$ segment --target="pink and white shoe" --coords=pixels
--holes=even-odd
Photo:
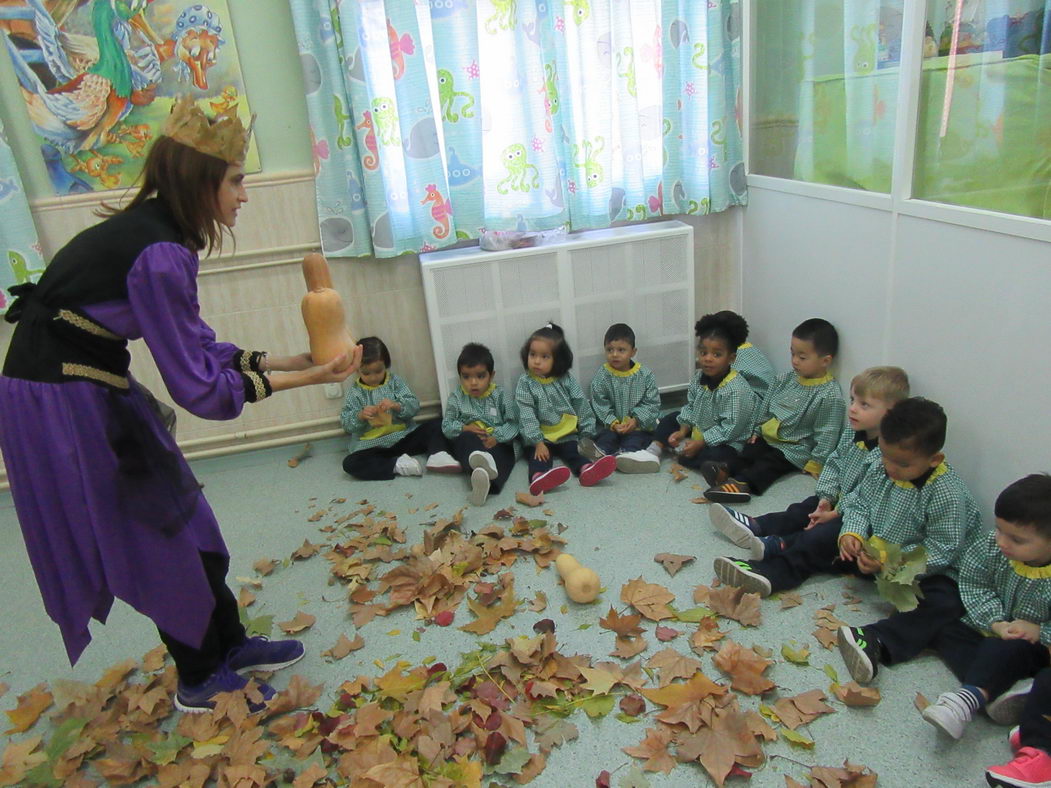
[[[1016,725],[1011,730],[1009,733],[1009,745],[1012,753],[1017,753],[1021,747],[1021,739],[1020,726]]]
[[[579,478],[581,486],[592,486],[614,473],[617,466],[616,457],[612,455],[606,455],[597,460],[586,465],[581,471]]]
[[[535,495],[539,495],[563,484],[570,478],[571,473],[568,467],[564,466],[552,467],[547,471],[536,474],[531,482],[529,490],[530,494]]]
[[[990,786],[1000,786],[1004,788],[1051,788],[1051,757],[1043,750],[1031,747],[1022,747],[1017,753],[1014,759],[1006,764],[990,767],[986,771],[986,779]]]

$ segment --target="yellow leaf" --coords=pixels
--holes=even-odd
[[[194,743],[191,757],[197,759],[201,759],[216,755],[222,752],[224,745],[230,739],[230,734],[221,734],[204,741]]]
[[[18,697],[18,705],[14,710],[4,711],[14,726],[5,732],[7,735],[24,732],[33,726],[44,711],[53,704],[53,696],[46,688],[47,684],[42,682],[24,694]]]

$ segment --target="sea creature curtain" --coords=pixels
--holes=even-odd
[[[0,266],[0,314],[5,313],[11,298],[7,291],[9,287],[37,279],[44,267],[37,234],[26,195],[15,162],[14,155],[6,139],[2,119],[0,119],[0,254],[4,255],[6,265]]]
[[[740,4],[732,0],[291,0],[305,81],[312,137],[323,251],[332,256],[375,255],[381,257],[427,250],[478,236],[482,229],[506,230],[583,229],[671,214],[716,212],[746,202],[741,136]]]

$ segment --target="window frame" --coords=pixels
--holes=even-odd
[[[742,77],[744,96],[742,116],[743,147],[748,188],[754,187],[885,211],[893,215],[931,220],[1051,243],[1051,220],[1023,216],[920,199],[913,196],[913,179],[921,86],[922,52],[928,0],[904,0],[898,105],[895,123],[891,189],[888,194],[808,182],[754,173],[750,153],[754,93],[756,24],[755,0],[741,0],[744,36],[742,43]]]

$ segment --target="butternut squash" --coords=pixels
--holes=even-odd
[[[556,568],[562,578],[567,594],[572,601],[580,603],[589,603],[595,600],[599,593],[601,585],[598,575],[591,569],[581,566],[575,558],[567,553],[562,553],[556,559]]]
[[[331,276],[327,262],[322,255],[314,253],[304,256],[303,271],[308,290],[301,302],[301,311],[308,334],[310,351],[314,364],[325,364],[342,355],[347,354],[347,363],[342,369],[360,362],[360,350],[347,328],[344,308],[339,293],[332,288]]]

